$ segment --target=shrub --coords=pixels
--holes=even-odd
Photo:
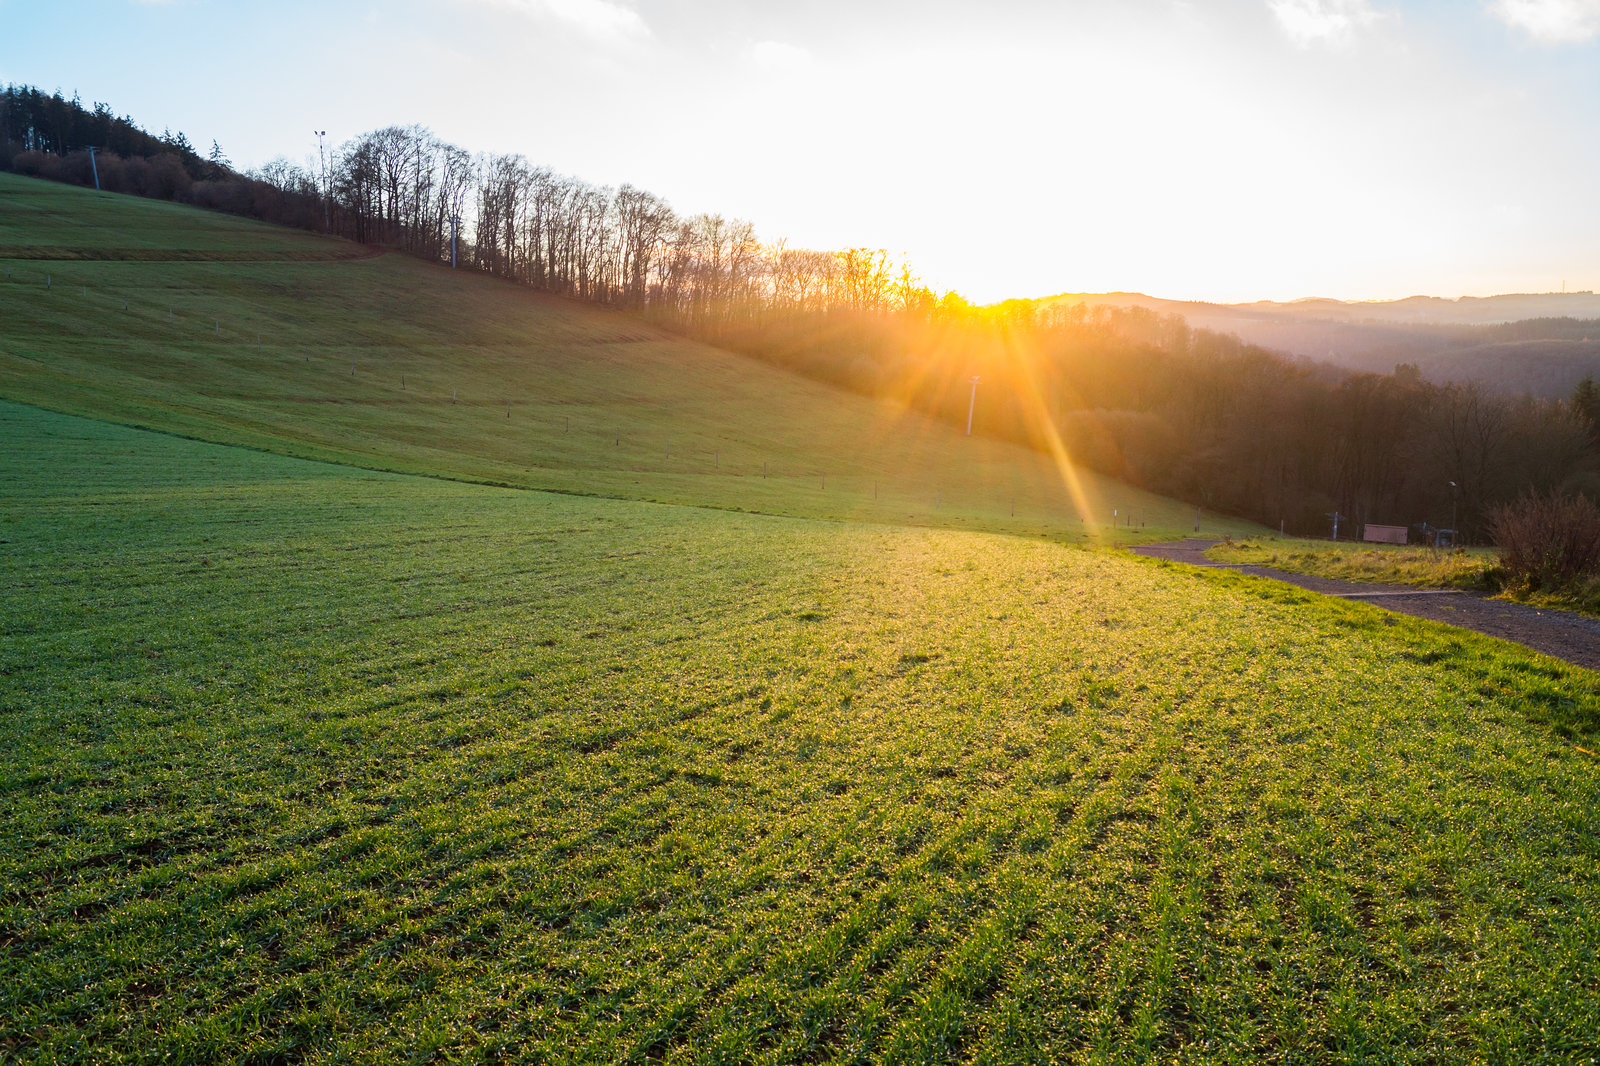
[[[1489,515],[1489,531],[1501,555],[1501,563],[1513,581],[1534,589],[1554,589],[1600,573],[1600,508],[1582,495],[1539,494],[1531,492],[1517,502],[1496,509]]]

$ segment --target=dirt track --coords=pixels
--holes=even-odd
[[[1201,567],[1224,568],[1284,582],[1322,594],[1370,602],[1387,610],[1442,622],[1512,641],[1556,658],[1591,669],[1600,669],[1600,620],[1570,612],[1486,599],[1466,592],[1359,583],[1294,573],[1261,566],[1217,563],[1203,555],[1217,540],[1187,540],[1130,548],[1137,554]]]

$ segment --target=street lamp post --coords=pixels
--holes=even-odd
[[[319,157],[322,174],[322,198],[324,203],[325,219],[325,231],[331,230],[331,219],[328,202],[329,196],[324,140],[327,130],[315,130],[314,134],[318,137],[319,145]]]
[[[972,432],[973,414],[974,414],[976,389],[981,383],[979,375],[974,375],[970,380],[972,388],[969,400],[969,415],[967,424],[966,435],[970,436]]]

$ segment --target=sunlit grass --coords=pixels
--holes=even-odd
[[[1354,581],[1433,588],[1451,588],[1488,593],[1532,605],[1569,610],[1600,616],[1600,580],[1581,581],[1557,590],[1533,590],[1506,583],[1496,549],[1486,547],[1435,549],[1423,546],[1406,546],[1308,540],[1270,536],[1223,541],[1205,553],[1217,561],[1274,567],[1286,571]]]
[[[1368,543],[1323,541],[1270,536],[1226,541],[1208,550],[1206,554],[1217,561],[1269,566],[1291,571],[1347,580],[1437,588],[1489,590],[1499,587],[1492,574],[1498,562],[1493,548],[1436,549],[1424,546],[1377,545]]]
[[[10,1061],[969,1061],[1556,1061],[1582,1058],[1600,1027],[1600,841],[1594,833],[1596,676],[1499,642],[1274,585],[1019,537],[788,519],[496,489],[310,464],[0,405],[8,458],[0,469],[0,1056]]]

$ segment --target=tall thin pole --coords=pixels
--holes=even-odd
[[[319,157],[321,164],[324,208],[325,214],[325,231],[331,230],[331,220],[329,208],[329,193],[324,140],[327,131],[323,130],[314,130],[319,142]]]
[[[973,417],[975,406],[975,399],[976,389],[981,383],[980,376],[974,375],[970,380],[972,386],[971,393],[969,400],[969,415],[967,424],[966,435],[970,436],[972,431]]]
[[[457,233],[460,222],[460,217],[456,215],[451,215],[450,220],[452,234],[451,239],[451,263],[452,269],[456,269],[457,265]]]
[[[94,177],[96,191],[102,191],[98,177],[97,164],[95,158],[95,146],[86,146],[91,158],[91,165]]]

